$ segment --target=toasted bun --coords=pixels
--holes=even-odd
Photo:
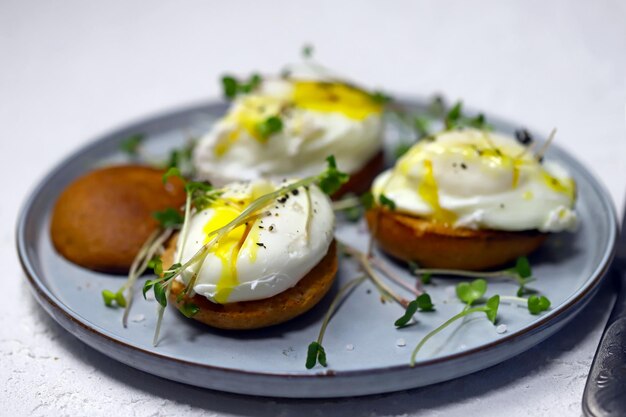
[[[145,166],[129,165],[105,168],[92,171],[72,182],[62,193],[57,201],[52,214],[51,225],[51,237],[56,250],[70,261],[87,268],[95,270],[116,273],[127,273],[134,258],[148,237],[159,226],[151,214],[170,207],[178,209],[185,201],[186,197],[183,184],[178,178],[171,178],[166,185],[162,183],[163,171]]]
[[[338,266],[336,244],[334,240],[330,246],[327,253],[318,264],[293,287],[272,297],[260,300],[222,304],[213,303],[203,296],[197,295],[190,298],[186,296],[178,303],[177,298],[184,288],[183,284],[177,281],[173,282],[170,295],[170,302],[178,308],[187,302],[191,302],[199,307],[200,311],[192,318],[215,328],[241,330],[267,327],[287,321],[306,312],[318,303],[331,287],[334,281]],[[173,262],[175,247],[175,238],[170,240],[168,247],[162,257],[164,266],[169,267]]]
[[[374,179],[384,168],[384,155],[383,151],[380,151],[358,171],[350,175],[348,182],[343,185],[337,192],[332,195],[332,199],[336,200],[349,193],[357,194],[361,194],[368,191]]]
[[[512,232],[489,230],[475,230],[463,228],[455,228],[412,216],[379,208],[374,208],[365,214],[370,229],[380,247],[386,252],[393,256],[406,261],[416,261],[421,267],[472,270],[485,270],[508,263],[537,249],[546,239],[547,235],[536,231]]]

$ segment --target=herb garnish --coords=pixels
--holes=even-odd
[[[495,323],[500,302],[500,295],[495,295],[489,298],[484,305],[472,307],[472,305],[481,299],[486,290],[486,281],[482,280],[478,285],[477,280],[470,283],[459,283],[456,288],[458,297],[466,303],[463,310],[446,321],[423,337],[413,351],[410,360],[410,366],[413,367],[416,361],[416,357],[420,350],[428,340],[457,320],[474,313],[481,312],[485,313],[490,322]]]
[[[261,137],[261,138],[266,139],[270,137],[270,136],[283,130],[283,121],[280,116],[271,116],[257,124],[257,131]]]
[[[256,89],[261,83],[262,79],[260,75],[254,72],[247,81],[240,81],[235,77],[230,75],[226,75],[222,77],[222,81],[223,93],[224,97],[228,99],[234,99],[237,95],[242,94],[246,94],[250,93]]]
[[[327,365],[326,354],[322,344],[324,335],[331,318],[344,296],[357,286],[364,281],[365,277],[364,276],[351,280],[338,290],[325,315],[316,341],[310,343],[308,347],[306,361],[305,365],[307,369],[311,369],[318,363],[322,366],[326,367]]]
[[[137,157],[139,148],[141,144],[145,139],[145,135],[141,134],[142,133],[138,133],[129,136],[120,143],[120,149],[127,154],[132,157]]]
[[[397,328],[401,328],[406,326],[416,313],[418,310],[425,312],[431,312],[435,310],[429,294],[423,293],[414,300],[410,302],[406,309],[405,314],[394,322],[394,324]]]
[[[170,207],[162,211],[158,211],[151,214],[157,221],[162,228],[174,228],[178,227],[182,224],[184,219],[182,215],[179,210],[174,209]]]
[[[462,109],[463,104],[462,101],[458,101],[447,113],[444,120],[444,123],[446,130],[460,129],[470,127],[478,129],[491,129],[491,126],[487,123],[483,114],[481,113],[474,117],[469,117],[464,115]]]

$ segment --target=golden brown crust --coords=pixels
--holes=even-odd
[[[393,256],[406,261],[416,261],[421,267],[472,270],[485,270],[508,263],[537,249],[545,240],[548,235],[535,231],[511,232],[488,230],[474,230],[463,228],[454,228],[416,217],[380,208],[375,208],[365,213],[370,230],[382,249]]]
[[[163,170],[137,165],[109,167],[92,171],[72,182],[61,194],[54,207],[51,222],[51,237],[56,250],[70,261],[87,268],[100,271],[119,273],[127,272],[135,256],[148,237],[159,226],[151,214],[156,211],[163,210],[169,207],[178,208],[185,202],[185,193],[183,183],[177,178],[171,178],[165,186],[162,181]]]
[[[332,200],[337,200],[346,194],[350,193],[357,194],[361,194],[368,191],[374,179],[384,168],[384,155],[383,151],[380,151],[364,166],[357,172],[350,175],[350,179],[338,191],[332,195]]]
[[[335,240],[333,241],[323,259],[304,277],[295,286],[272,297],[260,300],[222,304],[214,303],[202,296],[196,295],[190,298],[186,296],[178,303],[176,298],[184,288],[183,284],[177,281],[173,282],[169,301],[178,308],[189,301],[198,306],[201,310],[192,318],[215,328],[243,330],[266,327],[287,321],[306,312],[319,302],[332,286],[338,267],[338,263]],[[175,249],[175,237],[171,241],[162,257],[165,268],[171,266]]]

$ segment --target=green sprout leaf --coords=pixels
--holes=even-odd
[[[435,310],[434,305],[431,300],[431,298],[428,293],[424,293],[417,297],[416,301],[418,306],[418,310],[424,312],[430,312]]]
[[[308,347],[307,354],[306,363],[305,365],[307,369],[311,369],[318,363],[325,368],[327,365],[327,363],[325,351],[322,345],[314,340]]]
[[[446,129],[452,129],[458,127],[459,121],[461,119],[462,111],[462,103],[463,102],[459,101],[448,111],[445,117],[444,122]]]
[[[427,285],[431,283],[432,279],[432,274],[430,273],[425,273],[420,275],[420,280],[422,284]]]
[[[468,117],[463,114],[462,109],[462,102],[459,101],[448,111],[444,119],[444,125],[447,130],[457,129],[469,127],[480,129],[491,129],[491,126],[487,123],[484,114],[479,114],[474,117]]]
[[[376,103],[383,104],[383,105],[388,103],[392,101],[392,97],[388,95],[382,91],[378,90],[375,91],[371,92],[370,91],[369,95],[372,100]]]
[[[120,144],[120,150],[121,150],[130,156],[135,157],[138,155],[138,150],[142,142],[144,141],[145,137],[143,134],[134,134],[130,136],[123,140]]]
[[[471,282],[462,282],[456,285],[456,293],[458,298],[469,306],[470,306],[476,301],[483,297],[486,292],[487,286],[486,280],[482,279],[477,279]]]
[[[184,220],[183,215],[177,210],[172,208],[168,208],[162,211],[153,212],[152,214],[153,218],[157,221],[162,228],[171,228],[181,226]]]
[[[113,305],[113,301],[115,301],[116,295],[116,294],[109,290],[103,290],[101,294],[102,294],[103,299],[106,306],[110,307],[114,307]]]
[[[394,150],[394,155],[396,159],[400,158],[404,155],[411,149],[412,145],[410,144],[402,143],[397,146]]]
[[[381,193],[379,196],[379,202],[381,206],[386,207],[393,211],[394,210],[396,209],[396,205],[394,201],[383,194]]]
[[[550,300],[547,297],[543,296],[531,295],[528,299],[527,305],[530,313],[534,315],[540,314],[542,312],[548,310],[551,304]]]
[[[366,192],[360,196],[360,201],[365,210],[370,210],[374,205],[374,198],[373,194],[369,191],[367,192]]]
[[[319,181],[318,183],[321,190],[326,194],[330,195],[338,191],[341,186],[348,181],[349,177],[348,175],[338,170],[334,156],[330,155],[326,159],[328,166],[326,170],[319,176]]]
[[[401,328],[406,326],[410,321],[417,311],[427,312],[434,311],[434,306],[429,295],[425,293],[420,295],[414,300],[409,303],[407,307],[403,316],[396,320],[394,324],[397,328]]]
[[[416,116],[414,119],[414,124],[415,130],[418,135],[418,139],[425,137],[430,135],[431,120],[423,116]]]
[[[167,306],[167,300],[166,291],[164,286],[163,283],[156,283],[153,287],[153,289],[156,301],[162,306],[165,307]]]
[[[225,98],[229,99],[233,99],[237,95],[238,91],[238,81],[234,77],[230,76],[223,76],[221,82],[222,80],[223,93]]]
[[[495,323],[499,306],[500,301],[500,297],[499,295],[495,295],[493,296],[487,300],[485,308],[485,312],[489,320],[493,323]]]
[[[234,76],[228,75],[223,76],[221,80],[223,89],[223,94],[226,99],[233,99],[239,94],[245,94],[249,93],[253,91],[259,86],[262,81],[261,75],[255,73],[250,76],[247,82],[242,82],[238,80]]]
[[[301,51],[302,57],[306,59],[311,58],[312,58],[314,52],[314,48],[313,45],[307,44],[303,46]]]
[[[143,289],[142,287],[142,292],[144,299],[147,299],[147,293],[156,283],[160,281],[161,280],[147,280],[144,284]]]
[[[125,298],[122,289],[115,294],[115,300],[118,306],[123,308],[126,307],[126,300]]]
[[[126,307],[126,300],[123,293],[123,288],[115,293],[109,290],[103,290],[101,294],[104,302],[107,307],[122,307],[122,308]]]
[[[518,273],[520,277],[524,278],[528,278],[532,276],[532,270],[529,261],[527,257],[519,257],[516,262],[516,266],[514,267],[514,271]]]
[[[183,178],[180,171],[177,167],[171,167],[163,174],[162,179],[163,184],[167,183],[170,177],[178,177],[182,179],[184,179]]]
[[[160,256],[155,256],[148,262],[147,267],[153,270],[155,274],[155,275],[159,276],[163,275],[163,267],[162,260]]]
[[[282,119],[278,116],[271,116],[266,119],[257,125],[257,130],[260,136],[264,139],[270,138],[270,136],[283,130],[283,123]]]
[[[185,315],[187,318],[191,318],[197,314],[200,310],[200,309],[196,304],[192,303],[184,303],[180,308],[180,310],[184,316]]]

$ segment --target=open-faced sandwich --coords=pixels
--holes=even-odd
[[[264,178],[275,180],[286,178],[303,178],[323,170],[326,156],[333,154],[339,166],[352,177],[334,197],[350,192],[362,192],[368,189],[374,177],[383,169],[382,141],[384,97],[368,92],[348,83],[331,79],[301,78],[293,76],[280,78],[268,78],[252,77],[243,87],[235,78],[224,77],[226,94],[234,99],[228,111],[198,143],[193,154],[193,164],[199,179],[207,180],[216,185],[222,185],[229,182]]]
[[[203,245],[209,244],[215,237],[213,233],[240,217],[259,198],[274,193],[289,182],[277,184],[264,180],[232,183],[220,189],[218,195],[190,217],[187,229],[172,239],[163,257],[163,264],[166,271],[175,263],[185,264],[200,252],[201,260],[185,269],[172,283],[170,297],[173,304],[183,309],[192,304],[195,310],[193,318],[214,327],[229,329],[248,329],[264,327],[286,321],[310,309],[325,295],[332,285],[337,269],[337,257],[334,239],[334,214],[328,197],[315,185],[296,188],[285,194],[277,196],[245,217],[243,223],[222,236],[203,253]]]
[[[484,130],[467,128],[445,131],[420,141],[398,160],[396,166],[377,177],[373,186],[373,192],[379,204],[367,213],[367,219],[371,230],[380,247],[389,254],[406,261],[414,261],[425,267],[477,270],[498,266],[535,250],[551,233],[574,229],[578,223],[574,207],[576,191],[574,181],[566,171],[556,163],[543,160],[541,151],[536,155],[526,141]]]

